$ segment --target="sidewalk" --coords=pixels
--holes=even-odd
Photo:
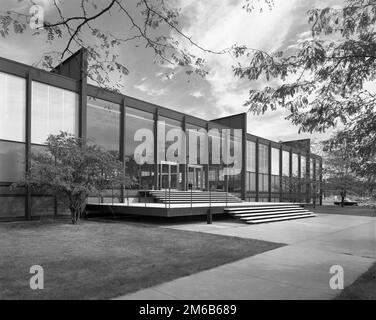
[[[345,286],[352,283],[376,261],[376,217],[367,217],[321,214],[314,218],[259,225],[247,225],[234,222],[220,222],[209,225],[198,223],[168,226],[170,228],[212,233],[280,242],[289,244],[280,248],[172,281],[117,298],[118,299],[217,299],[221,300],[236,299],[330,299],[335,297],[340,291],[330,289],[329,282],[331,275],[328,271],[333,264],[343,266]]]

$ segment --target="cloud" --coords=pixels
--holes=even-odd
[[[292,22],[291,12],[299,0],[284,1],[276,0],[275,8],[271,11],[267,10],[262,13],[256,12],[251,14],[246,12],[239,1],[227,0],[215,2],[208,0],[198,2],[193,0],[181,0],[182,15],[188,18],[189,23],[182,31],[191,37],[193,41],[210,50],[218,51],[231,46],[235,43],[244,44],[250,47],[271,51],[279,49],[283,44]],[[205,58],[210,72],[206,79],[209,84],[210,89],[207,95],[212,97],[216,115],[220,116],[247,111],[242,106],[246,99],[251,82],[234,77],[231,67],[238,62],[230,55],[226,54],[222,55],[204,54],[199,50],[193,49],[194,53]]]
[[[199,91],[195,91],[188,94],[196,98],[201,98],[205,96]]]
[[[175,73],[174,72],[170,72],[168,73],[160,71],[155,74],[155,77],[158,78],[163,81],[171,80],[175,77]]]
[[[142,84],[134,85],[134,88],[150,96],[161,96],[167,93],[167,90],[164,88],[156,89],[158,88],[152,88],[151,86],[144,83],[140,83]]]

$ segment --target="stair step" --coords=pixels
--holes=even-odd
[[[254,220],[248,221],[244,221],[248,224],[255,224],[272,222],[288,220],[298,219],[314,217],[317,216],[313,214],[309,214],[309,215],[302,216],[288,217],[273,218],[267,219],[269,218],[264,219]]]
[[[284,208],[272,209],[267,209],[249,210],[239,210],[225,211],[228,213],[237,215],[238,214],[242,214],[261,213],[266,212],[264,213],[273,212],[281,212],[293,210],[299,211],[306,210],[306,209],[299,207],[288,207]]]
[[[266,219],[282,217],[302,216],[306,216],[312,214],[311,212],[297,213],[299,212],[291,212],[293,213],[277,214],[263,215],[247,217],[241,217],[240,220],[247,221],[255,220]]]
[[[224,209],[226,211],[230,213],[229,211],[253,211],[266,210],[285,209],[302,208],[302,207],[294,205],[280,205],[276,206],[253,206],[235,207],[228,207]]]
[[[235,217],[238,218],[248,217],[259,216],[265,215],[266,216],[278,214],[282,214],[299,213],[307,213],[311,211],[309,211],[304,209],[302,210],[292,210],[280,212],[273,211],[267,212],[260,212],[250,213],[240,214],[236,214]]]

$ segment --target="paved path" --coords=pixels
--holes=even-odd
[[[273,299],[332,299],[338,294],[338,290],[332,290],[329,286],[330,277],[329,270],[332,265],[341,265],[344,270],[345,286],[352,283],[376,261],[376,217],[367,217],[321,214],[313,218],[258,225],[246,225],[231,221],[219,222],[209,225],[202,223],[188,223],[180,225],[164,226],[170,228],[265,240],[289,244],[283,247],[214,268],[120,297],[117,299],[143,299],[147,300],[158,299]]]

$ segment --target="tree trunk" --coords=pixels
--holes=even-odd
[[[71,218],[72,224],[77,224],[78,221],[77,216],[77,209],[73,208],[75,207],[70,207],[71,214]]]

